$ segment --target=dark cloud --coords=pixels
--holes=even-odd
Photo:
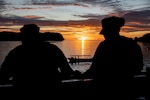
[[[98,15],[92,14],[88,14],[86,15],[73,15],[76,16],[84,18],[91,19],[101,20],[107,16],[108,15]]]
[[[14,16],[10,15],[12,16],[6,15],[8,16],[3,17],[5,16],[0,16],[0,24],[5,25],[3,24],[8,25],[18,25],[19,24],[20,25],[30,23],[35,23],[41,20],[37,20],[41,17],[27,18],[16,16]]]
[[[4,25],[21,25],[26,24],[33,23],[44,26],[79,26],[77,25],[86,26],[99,26],[100,24],[100,19],[93,19],[83,20],[77,21],[79,20],[75,21],[71,20],[67,21],[51,20],[41,20],[42,17],[40,16],[25,16],[21,17],[17,16],[10,16],[6,15],[9,17],[4,17],[0,16],[0,24],[2,25],[6,24]]]
[[[36,8],[28,7],[21,7],[23,8],[14,7],[14,9],[19,10],[32,10]]]
[[[150,10],[146,10],[142,11],[132,11],[128,13],[126,13],[126,14],[121,17],[124,17],[126,20],[126,22],[137,22],[143,24],[149,24],[150,22]]]
[[[4,6],[5,2],[2,0],[0,0],[0,13],[4,11],[5,9],[5,4]]]
[[[74,1],[76,0],[65,0],[61,1],[53,0],[29,0],[23,3],[26,5],[69,5],[76,4],[78,3]]]
[[[2,0],[0,0],[0,5],[4,5],[6,3]]]

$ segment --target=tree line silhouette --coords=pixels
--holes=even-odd
[[[141,42],[150,42],[150,33],[148,33],[146,34],[141,37],[135,37],[135,40]]]
[[[9,32],[3,31],[5,32],[0,32],[0,41],[21,41],[21,38],[20,33],[13,32]],[[64,39],[64,38],[60,33],[50,32],[46,32],[44,33],[40,33],[40,37],[44,40],[50,40],[59,41],[63,41]]]

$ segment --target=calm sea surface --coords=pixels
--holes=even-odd
[[[52,43],[58,46],[64,53],[67,58],[71,56],[72,55],[90,55],[90,57],[93,57],[95,51],[98,45],[101,41],[95,41],[97,40],[93,41],[94,40],[90,41],[74,40],[66,40],[62,41],[49,41]],[[0,41],[0,66],[8,52],[15,47],[20,44],[22,43],[18,41]],[[150,43],[143,43],[139,42],[139,46],[140,45],[142,50],[144,63],[144,67],[143,71],[147,70],[146,69],[146,67],[150,67],[150,51],[146,48],[149,47],[150,47]],[[73,70],[78,70],[82,72],[85,72],[89,67],[91,63],[89,62],[84,62],[86,63],[82,63],[71,65],[71,66]]]

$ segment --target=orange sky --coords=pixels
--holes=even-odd
[[[83,26],[75,25],[73,26],[41,26],[40,28],[40,32],[56,32],[61,33],[66,40],[76,40],[80,39],[79,40],[83,37],[85,37],[85,40],[99,40],[103,39],[103,36],[98,33],[101,31],[101,25],[97,26]],[[121,35],[133,38],[136,37],[140,37],[147,33],[150,33],[150,29],[142,28],[131,27],[127,26],[123,26],[120,32],[120,36]],[[19,32],[19,30],[22,26],[23,25],[19,25],[17,26],[9,26],[9,29],[5,30],[5,29],[0,31],[8,31]],[[131,30],[134,29],[138,31],[134,31],[132,32]],[[3,26],[0,26],[0,28],[3,28]],[[130,31],[128,31],[129,29]]]

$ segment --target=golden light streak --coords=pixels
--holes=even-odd
[[[82,45],[82,55],[86,54],[83,52],[85,51],[84,46],[84,42],[86,38],[85,37],[81,37]]]

